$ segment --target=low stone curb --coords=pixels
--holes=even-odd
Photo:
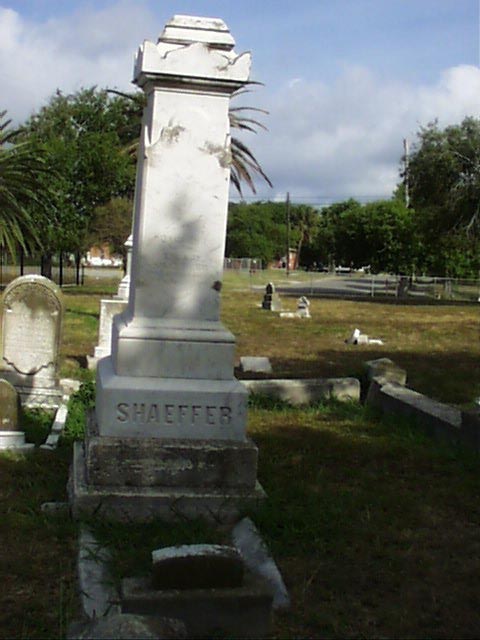
[[[101,546],[87,527],[81,527],[79,538],[78,567],[79,590],[82,609],[85,616],[90,619],[102,617],[107,615],[120,613],[119,596],[113,586],[113,581],[107,569],[107,563],[109,559],[108,550]]]
[[[304,405],[335,398],[344,401],[360,401],[360,381],[355,378],[320,378],[316,379],[279,379],[257,380],[241,380],[242,384],[246,387],[250,394],[258,394],[287,402],[293,405]]]
[[[271,588],[273,599],[273,610],[290,608],[290,598],[286,587],[277,566],[269,552],[266,545],[252,520],[247,517],[239,522],[232,530],[232,542],[241,554],[246,566],[254,573],[264,578]]]
[[[41,449],[51,450],[57,447],[60,436],[64,429],[67,416],[68,412],[68,408],[66,404],[62,404],[57,410],[51,430],[44,444],[40,445]]]
[[[420,429],[428,435],[438,440],[456,445],[462,445],[475,452],[480,453],[480,410],[462,411],[454,407],[434,400],[424,395],[394,383],[383,383],[382,380],[373,379],[370,385],[366,401],[366,405],[379,409],[382,413],[390,415],[398,415],[408,418],[413,419]]]

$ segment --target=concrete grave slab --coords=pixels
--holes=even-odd
[[[265,543],[259,533],[253,522],[250,518],[243,518],[240,522],[236,524],[232,531],[232,541],[241,554],[244,561],[249,570],[263,578],[269,586],[273,599],[273,609],[287,609],[290,605],[290,598],[282,577]]]
[[[243,380],[242,382],[250,393],[260,394],[287,402],[294,405],[304,405],[334,398],[347,401],[352,400],[358,401],[360,397],[360,381],[355,378],[330,378],[328,379],[283,379],[261,380]]]
[[[267,373],[272,373],[272,367],[270,361],[268,357],[256,356],[244,356],[240,358],[240,370],[244,372]]]
[[[407,372],[395,363],[390,358],[380,358],[374,360],[366,361],[364,364],[367,380],[369,382],[375,378],[383,384],[388,383],[395,383],[405,387],[407,379]]]
[[[398,384],[391,383],[381,384],[374,379],[371,383],[365,404],[379,409],[385,414],[402,416],[406,418],[411,418],[426,433],[438,439],[457,444],[462,441],[461,426],[462,419],[460,410],[430,398]]]

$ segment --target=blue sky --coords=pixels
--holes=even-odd
[[[129,89],[133,54],[143,39],[156,39],[166,21],[176,12],[224,18],[236,40],[238,51],[251,50],[253,57],[253,78],[266,84],[246,98],[248,103],[267,108],[270,113],[265,119],[269,131],[247,139],[274,183],[273,191],[259,184],[259,197],[282,198],[288,189],[294,200],[320,203],[351,196],[366,199],[390,195],[398,179],[398,170],[404,136],[413,139],[418,128],[437,117],[442,125],[458,122],[467,115],[480,116],[479,28],[479,0],[257,0],[98,1],[0,0],[0,110],[5,108],[17,123],[39,108],[58,87],[67,93],[92,84]]]

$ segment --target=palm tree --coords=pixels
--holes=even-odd
[[[242,195],[242,182],[246,183],[253,193],[257,193],[253,179],[254,175],[260,177],[271,187],[273,186],[270,180],[263,170],[258,161],[248,147],[240,140],[235,136],[231,136],[231,143],[232,162],[231,167],[231,181],[241,197]],[[230,107],[229,111],[230,127],[242,131],[248,131],[256,134],[260,128],[266,131],[266,127],[260,122],[252,117],[243,115],[244,113],[255,112],[267,114],[267,111],[253,107],[243,106],[241,107]],[[233,98],[248,92],[248,90],[242,89],[233,94]]]
[[[48,206],[49,198],[46,178],[48,168],[40,151],[27,142],[15,142],[19,132],[10,128],[11,120],[6,120],[6,111],[0,111],[0,247],[7,249],[11,256],[15,257],[18,246],[23,250],[27,252],[40,248],[41,244],[39,235],[34,225],[29,211],[35,208],[45,210]]]
[[[254,177],[260,177],[272,188],[272,183],[251,151],[237,136],[231,136],[231,152],[232,156],[231,169],[231,181],[240,196],[242,196],[242,183],[246,183],[253,193],[256,193]],[[253,107],[243,106],[239,107],[230,107],[229,111],[230,127],[242,131],[257,133],[259,129],[267,130],[263,124],[247,114],[254,112],[268,114],[265,110]],[[106,92],[131,100],[135,106],[130,111],[140,122],[143,109],[146,103],[146,96],[142,93],[126,93],[108,88]],[[138,139],[126,146],[125,151],[131,155],[136,155],[138,144]],[[241,89],[233,93],[232,97],[236,97],[249,91]],[[253,82],[249,84],[260,84]]]

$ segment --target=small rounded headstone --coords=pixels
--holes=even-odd
[[[242,557],[235,547],[221,545],[199,544],[197,545],[186,545],[157,549],[152,552],[153,570],[152,587],[157,590],[170,589],[191,589],[240,587],[243,582],[244,566]]]
[[[4,379],[0,379],[0,431],[15,431],[20,430],[18,417],[19,413],[19,399],[18,394],[13,385]]]

